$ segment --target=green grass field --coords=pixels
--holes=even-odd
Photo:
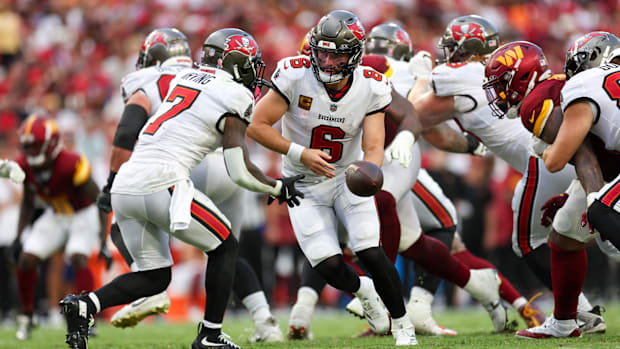
[[[608,328],[607,333],[600,335],[587,335],[582,338],[572,339],[533,341],[515,338],[514,333],[496,334],[491,332],[492,325],[486,313],[481,310],[451,311],[438,312],[435,316],[438,322],[459,332],[458,336],[450,338],[418,336],[420,347],[447,348],[604,348],[620,348],[620,304],[609,306],[604,314]],[[365,329],[365,322],[343,313],[320,313],[315,316],[313,323],[314,340],[303,342],[298,341],[273,344],[252,344],[247,341],[252,332],[252,324],[248,316],[228,317],[224,325],[224,331],[228,333],[236,343],[245,348],[382,348],[393,347],[394,342],[391,336],[385,337],[358,339],[351,337]],[[160,348],[189,348],[196,334],[195,324],[177,324],[171,325],[160,323],[142,324],[133,329],[121,330],[99,323],[98,328],[99,335],[90,341],[89,349]],[[64,331],[38,328],[29,341],[21,342],[14,340],[14,331],[0,330],[0,348],[30,349],[67,348],[64,342]],[[281,327],[286,327],[287,315],[279,316]],[[509,319],[515,319],[517,314],[513,311],[509,311]],[[524,325],[518,322],[521,329]]]

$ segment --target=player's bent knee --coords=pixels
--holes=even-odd
[[[81,269],[88,266],[88,258],[85,254],[76,253],[72,255],[71,254],[70,259],[72,267],[76,270]]]
[[[36,268],[39,262],[39,257],[33,254],[25,252],[23,252],[20,258],[19,265],[19,267],[23,270],[28,270],[26,271],[32,270]]]
[[[422,233],[422,229],[414,229],[406,227],[401,225],[401,237],[398,251],[401,252],[405,251],[411,247],[420,237]]]
[[[238,240],[231,233],[218,247],[211,251],[205,251],[206,254],[210,256],[217,254],[232,254],[237,255],[239,248],[239,244]]]
[[[171,281],[171,267],[165,267],[157,269],[139,272],[150,280],[150,289],[153,295],[160,293],[166,290]]]
[[[587,211],[587,217],[588,221],[600,234],[603,239],[608,240],[615,240],[615,234],[620,234],[618,230],[618,223],[620,223],[620,213],[617,212],[612,208],[604,204],[597,200],[595,200],[590,206]]]
[[[552,228],[549,235],[549,242],[567,251],[574,251],[582,249],[585,245],[585,242],[576,239],[556,231]]]

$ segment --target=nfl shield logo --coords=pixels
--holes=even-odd
[[[335,104],[331,104],[330,107],[330,111],[335,112],[337,109],[337,105]]]

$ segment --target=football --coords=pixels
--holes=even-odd
[[[373,196],[382,188],[383,182],[383,176],[381,168],[372,162],[364,161],[356,161],[348,166],[345,172],[346,182],[347,186],[351,192],[359,196]]]

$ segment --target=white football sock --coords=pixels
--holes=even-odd
[[[251,294],[242,299],[242,302],[246,308],[247,308],[255,322],[261,322],[267,319],[272,316],[269,305],[267,302],[265,295],[263,291],[258,291]]]

